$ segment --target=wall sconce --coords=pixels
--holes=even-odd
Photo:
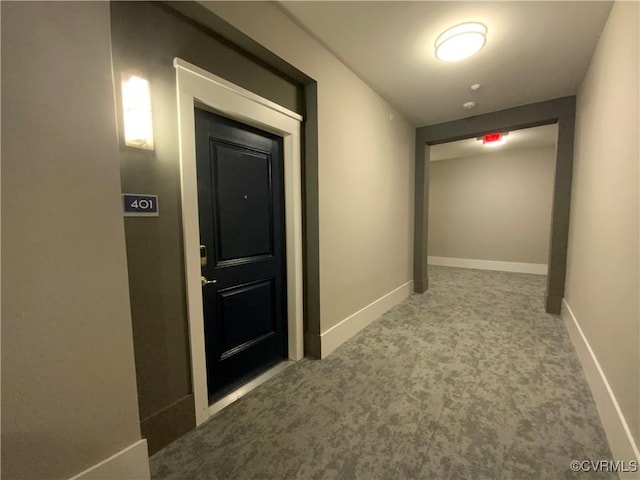
[[[154,149],[153,138],[152,115],[149,81],[136,75],[122,74],[122,95],[125,145],[150,150]]]

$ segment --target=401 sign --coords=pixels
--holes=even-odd
[[[158,203],[158,199],[157,195],[135,194],[123,194],[124,216],[159,216]]]

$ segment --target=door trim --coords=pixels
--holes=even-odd
[[[283,137],[285,217],[288,356],[292,360],[297,361],[303,357],[303,286],[301,162],[300,127],[303,117],[275,103],[208,72],[179,58],[174,58],[176,74],[183,236],[187,306],[196,427],[206,421],[210,416],[208,402],[204,329],[199,251],[199,229],[197,191],[194,108],[198,102],[225,116]]]

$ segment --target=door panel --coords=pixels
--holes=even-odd
[[[287,356],[286,325],[283,168],[282,138],[196,108],[196,146],[199,213],[201,245],[206,246],[207,262],[202,268],[203,277],[217,282],[203,286],[203,303],[209,396],[211,402],[237,385]]]
[[[236,145],[230,145],[212,139],[212,145],[215,150],[213,157],[215,162],[213,166],[217,201],[217,221],[219,238],[217,259],[221,262],[268,254],[273,256],[273,230],[271,172],[271,156]]]
[[[221,326],[221,336],[222,358],[226,358],[235,350],[245,348],[250,345],[253,340],[258,339],[276,330],[274,314],[275,294],[272,281],[264,281],[238,287],[233,287],[219,292],[218,313]]]

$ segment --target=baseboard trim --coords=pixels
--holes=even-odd
[[[148,444],[149,454],[153,455],[158,451],[195,428],[196,424],[194,411],[195,407],[193,394],[188,394],[141,420],[140,426],[143,437],[147,440]]]
[[[343,320],[339,323],[320,335],[321,349],[321,359],[327,356],[346,341],[379,317],[391,308],[406,298],[413,292],[413,279],[397,288],[353,314]]]
[[[547,275],[548,264],[521,263],[489,260],[442,257],[428,256],[428,264],[432,265],[465,268],[488,270]]]
[[[146,439],[142,439],[88,469],[71,478],[71,480],[150,480],[150,474],[149,459]]]
[[[321,358],[321,338],[320,334],[314,333],[305,333],[304,338],[304,351],[305,357],[319,359]]]
[[[631,459],[640,462],[640,453],[613,392],[599,363],[571,308],[563,299],[561,315],[584,371],[595,401],[614,459],[628,463]],[[619,478],[637,478],[637,472],[628,477],[622,472]]]
[[[550,295],[545,296],[545,309],[546,313],[552,314],[559,315],[561,314],[562,308],[563,297],[556,296]]]

